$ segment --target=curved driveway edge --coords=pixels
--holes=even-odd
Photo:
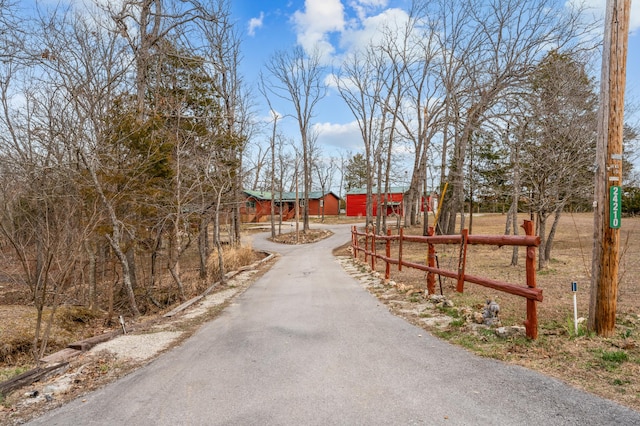
[[[221,316],[205,325],[181,346],[163,355],[145,367],[118,381],[35,420],[31,424],[62,425],[74,424],[91,425],[380,425],[476,425],[481,423],[496,425],[639,425],[640,413],[570,387],[559,381],[525,369],[482,358],[440,340],[392,314],[342,269],[330,250],[349,240],[349,226],[333,226],[334,236],[314,244],[299,246],[280,246],[266,241],[263,234],[254,238],[253,247],[282,253],[277,263],[229,306]]]

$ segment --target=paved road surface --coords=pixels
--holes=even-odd
[[[557,381],[524,369],[477,357],[430,336],[425,332],[394,316],[345,272],[331,255],[331,249],[348,240],[348,226],[339,226],[332,238],[307,246],[275,246],[259,237],[252,243],[255,247],[275,249],[283,254],[280,260],[217,319],[207,324],[184,344],[123,379],[85,397],[86,403],[77,400],[36,420],[32,424],[55,425],[482,425],[640,425],[640,414],[605,400],[580,392]]]

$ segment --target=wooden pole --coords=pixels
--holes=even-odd
[[[398,259],[398,271],[402,271],[402,263],[403,245],[404,233],[403,229],[405,228],[400,228],[399,233],[399,247],[398,254],[399,252]]]
[[[389,280],[390,276],[390,264],[388,260],[391,256],[391,229],[387,229],[387,235],[386,244],[386,249],[385,256],[386,254],[385,264],[386,262],[385,269],[385,280]]]
[[[365,247],[364,254],[364,262],[367,263],[368,261],[369,240],[369,227],[368,224],[365,228],[365,244],[364,249]]]
[[[358,255],[358,241],[357,228],[356,226],[352,226],[352,236],[351,234],[352,240],[352,256],[357,259]]]
[[[376,254],[377,256],[376,249],[376,230],[374,226],[372,229],[373,230],[371,238],[371,270],[375,272],[376,264]]]
[[[436,254],[435,245],[429,241],[428,246],[428,250],[427,265],[431,268],[435,268],[436,264],[435,257],[436,259]],[[428,295],[435,294],[435,275],[433,272],[429,271],[427,275],[427,283]],[[433,236],[435,233],[434,227],[428,227],[428,236]]]
[[[538,334],[537,303],[535,299],[527,298],[526,304],[527,308],[527,318],[524,323],[527,337],[534,340],[538,338]],[[536,288],[536,250],[535,246],[527,246],[526,251],[526,279],[528,288]],[[522,226],[527,236],[534,236],[534,227],[532,221],[525,220]]]
[[[594,208],[594,237],[589,317],[588,326],[600,336],[610,336],[614,333],[618,288],[619,244],[619,223],[611,220],[616,211],[610,196],[612,188],[620,188],[622,181],[622,147],[624,116],[624,99],[630,7],[630,0],[607,0],[607,5],[602,65],[600,104],[598,120]]]
[[[465,274],[468,240],[469,234],[468,229],[463,229],[461,234],[462,236],[461,240],[459,257],[458,270],[457,286],[456,291],[460,293],[464,291]]]

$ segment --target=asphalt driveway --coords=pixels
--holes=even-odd
[[[282,256],[272,268],[218,317],[204,326],[185,343],[121,380],[45,415],[31,423],[46,425],[436,425],[606,425],[640,425],[640,413],[574,389],[558,381],[525,369],[478,357],[431,336],[392,314],[343,270],[331,253],[333,248],[349,240],[349,226],[334,226],[334,237],[310,245],[284,246],[267,242],[265,233],[254,238],[252,246],[280,252]]]

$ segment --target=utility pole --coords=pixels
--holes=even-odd
[[[610,336],[614,333],[618,290],[618,283],[621,188],[622,180],[622,166],[625,80],[630,8],[630,0],[607,0],[607,4],[603,52],[600,103],[598,118],[598,127],[594,203],[594,237],[589,317],[588,326],[600,336]]]

